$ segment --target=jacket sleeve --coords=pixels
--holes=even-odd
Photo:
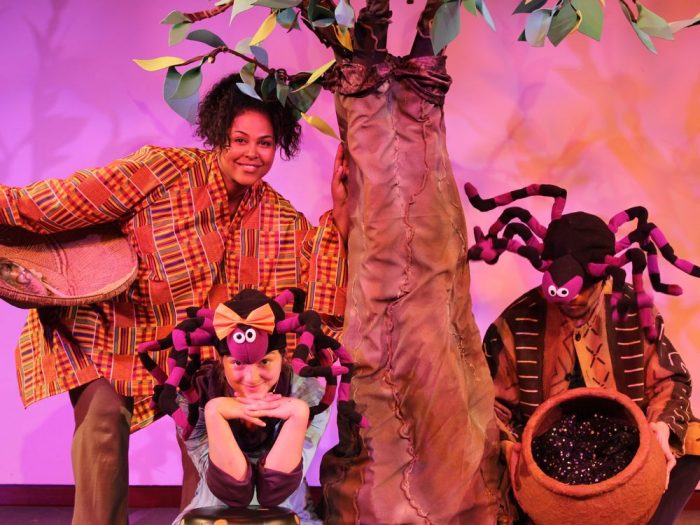
[[[95,224],[115,221],[133,212],[144,200],[147,195],[163,185],[162,173],[172,174],[174,170],[165,169],[170,162],[160,153],[154,153],[157,149],[146,146],[131,156],[115,161],[104,167],[77,171],[65,179],[51,179],[37,182],[22,188],[0,186],[0,224],[19,226],[25,229],[42,234],[81,228]]]
[[[660,421],[668,424],[671,431],[671,445],[679,451],[683,452],[683,444],[689,421],[692,417],[690,410],[691,378],[687,367],[665,333],[662,317],[657,316],[657,324],[659,328],[659,338],[653,343],[646,342],[645,347],[645,398],[647,402],[646,413],[649,421]]]
[[[301,256],[301,264],[303,279],[306,283],[307,293],[306,307],[317,311],[322,317],[325,324],[330,327],[333,333],[329,334],[335,336],[342,327],[342,318],[344,314],[346,298],[347,274],[347,258],[345,245],[333,221],[331,210],[321,216],[318,227],[308,230],[302,243]]]
[[[524,423],[519,410],[519,392],[515,358],[514,340],[509,327],[503,318],[500,318],[490,325],[485,334],[483,344],[483,349],[494,384],[495,392],[495,412],[500,423],[504,426],[503,430],[519,440]]]

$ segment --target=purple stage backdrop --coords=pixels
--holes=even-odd
[[[583,209],[606,217],[632,205],[645,204],[653,219],[664,230],[679,255],[700,263],[700,238],[694,214],[700,201],[700,78],[697,68],[700,28],[680,32],[675,42],[658,42],[658,55],[650,54],[638,40],[614,2],[609,2],[602,41],[600,45],[579,34],[567,39],[558,48],[533,49],[516,40],[524,20],[510,15],[517,1],[491,0],[490,5],[498,29],[494,34],[482,21],[463,12],[463,32],[449,49],[449,66],[454,82],[446,104],[449,148],[458,182],[471,181],[487,196],[534,182],[553,182],[569,189],[568,211]],[[167,48],[167,27],[158,23],[170,10],[195,11],[213,4],[191,0],[98,2],[85,0],[34,0],[30,2],[0,1],[2,71],[0,75],[0,184],[21,186],[42,178],[62,178],[77,169],[105,164],[146,144],[196,146],[191,127],[171,111],[161,99],[163,74],[142,72],[130,59],[201,54],[195,44]],[[5,429],[0,436],[0,484],[71,484],[70,445],[73,423],[68,397],[64,394],[23,409],[17,392],[13,352],[26,312],[0,304],[3,331],[0,382]],[[289,164],[278,160],[268,180],[314,221],[330,204],[328,184],[336,142],[307,127],[301,155]],[[475,314],[482,330],[516,295],[537,283],[539,275],[513,256],[505,255],[497,266],[472,265]],[[177,485],[181,472],[172,423],[167,418],[132,436],[131,484]],[[669,300],[656,299],[666,317],[668,332],[696,377],[700,374],[700,282],[668,267],[664,277],[685,287],[686,295]],[[273,58],[271,66],[285,66],[291,71],[314,69],[332,57],[308,35],[287,35],[278,27],[265,45]],[[394,4],[397,19],[392,25],[390,49],[396,54],[406,53],[421,5]],[[230,29],[225,16],[209,27],[231,45],[254,32],[266,14],[261,11],[241,15]],[[671,19],[689,18],[700,11],[699,0],[646,1],[651,9]],[[205,87],[227,71],[231,63],[224,57],[205,69]],[[311,112],[334,123],[331,97],[324,95]],[[496,218],[465,207],[469,225],[487,226]],[[546,222],[550,201],[528,203]],[[697,391],[693,402],[700,411]]]

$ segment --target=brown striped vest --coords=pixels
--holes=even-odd
[[[516,367],[520,390],[520,403],[519,408],[525,422],[544,400],[542,375],[547,303],[537,287],[519,298],[502,315],[513,334],[516,360]],[[619,391],[627,395],[644,409],[644,335],[635,306],[623,320],[613,323],[610,303],[610,296],[606,294],[606,329],[611,358],[610,365]],[[631,288],[626,288],[625,297],[631,296]]]

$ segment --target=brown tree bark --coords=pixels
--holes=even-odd
[[[336,105],[341,131],[350,155],[350,194],[349,279],[344,342],[358,365],[350,393],[371,426],[352,436],[341,431],[341,443],[324,457],[322,468],[327,523],[395,523],[475,524],[496,522],[496,490],[493,478],[497,436],[493,414],[493,390],[471,309],[467,260],[467,237],[463,211],[446,149],[442,101],[449,85],[444,58],[432,56],[398,60],[390,57],[374,66],[341,61],[330,84],[336,93]]]

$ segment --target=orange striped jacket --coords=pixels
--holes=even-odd
[[[187,306],[214,306],[243,288],[254,287],[271,296],[288,287],[299,286],[308,291],[307,307],[316,309],[339,327],[345,301],[346,268],[344,247],[333,224],[331,212],[325,213],[316,229],[285,199],[262,180],[247,191],[234,216],[229,216],[225,186],[212,151],[146,146],[134,154],[102,168],[78,171],[66,179],[40,181],[24,188],[0,187],[0,223],[16,225],[42,234],[116,221],[139,256],[137,278],[127,291],[110,300],[97,304],[57,309],[61,330],[44,330],[37,310],[31,310],[16,350],[17,375],[24,406],[101,377],[108,379],[120,394],[135,397],[133,428],[143,427],[154,418],[148,405],[153,385],[151,376],[141,365],[135,351],[138,343],[167,335],[186,315]],[[156,356],[163,367],[166,355]]]

